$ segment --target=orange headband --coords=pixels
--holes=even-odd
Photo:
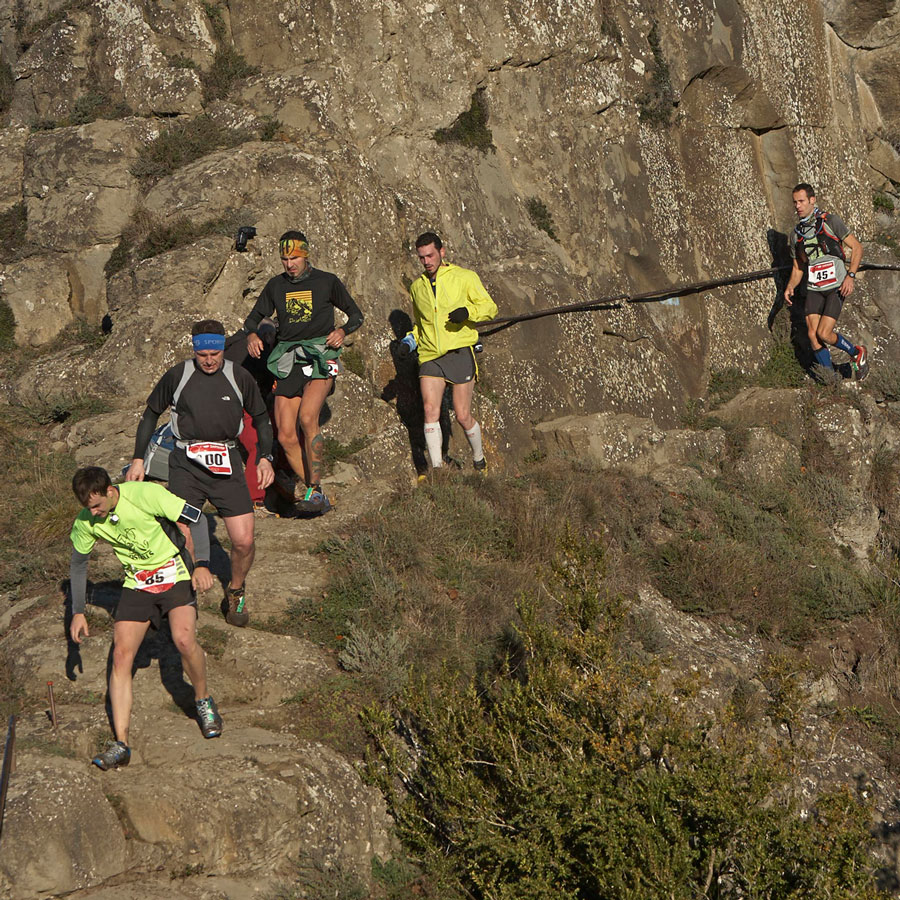
[[[286,239],[279,242],[279,247],[281,256],[287,258],[295,258],[300,257],[305,258],[309,256],[309,247],[306,241],[291,239]]]

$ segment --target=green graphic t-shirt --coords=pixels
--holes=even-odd
[[[94,518],[86,508],[79,513],[72,527],[70,538],[75,550],[85,555],[90,553],[98,539],[107,541],[124,567],[126,573],[124,587],[138,588],[135,573],[157,569],[175,558],[176,564],[175,582],[189,580],[190,576],[181,558],[178,550],[166,535],[155,517],[161,516],[173,522],[178,520],[185,506],[184,501],[158,484],[143,482],[127,482],[117,485],[120,496],[114,510],[104,519]]]

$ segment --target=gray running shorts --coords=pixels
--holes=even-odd
[[[461,384],[477,380],[477,367],[473,350],[470,346],[452,350],[437,358],[421,364],[419,370],[419,377],[426,376],[442,378],[446,381],[453,384]]]
[[[805,306],[805,316],[814,315],[831,317],[837,320],[842,309],[843,301],[838,289],[835,288],[825,292],[815,291],[808,291]]]

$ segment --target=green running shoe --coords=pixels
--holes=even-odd
[[[217,737],[222,734],[223,726],[223,722],[222,718],[218,712],[217,707],[213,698],[211,696],[196,701],[196,706],[197,714],[201,730],[204,738],[209,739]]]

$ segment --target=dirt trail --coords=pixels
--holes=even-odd
[[[297,734],[290,721],[298,707],[285,703],[338,676],[335,657],[305,639],[268,630],[294,599],[321,596],[327,577],[323,558],[311,552],[330,535],[341,533],[359,514],[378,506],[391,492],[385,481],[373,481],[340,487],[335,509],[319,519],[257,519],[257,556],[247,584],[252,628],[229,627],[219,610],[220,587],[200,597],[199,635],[207,651],[210,688],[226,721],[222,737],[205,742],[191,713],[194,697],[166,628],[147,638],[137,661],[131,731],[132,762],[123,770],[103,773],[88,760],[109,736],[105,698],[111,634],[109,615],[102,605],[89,607],[92,634],[82,647],[67,646],[60,595],[25,604],[0,639],[0,648],[12,658],[29,711],[18,720],[17,768],[10,787],[0,850],[0,898],[73,897],[109,898],[154,897],[229,898],[260,897],[297,878],[297,864],[362,874],[371,854],[390,855],[387,823],[379,797],[363,785],[354,766],[326,745]],[[46,703],[48,681],[53,681],[59,727],[54,735]],[[93,599],[109,606],[116,588],[100,584]],[[220,545],[213,557],[213,571],[225,576],[226,553]],[[225,535],[221,520],[213,519],[216,537]],[[101,558],[97,570],[114,571]]]

